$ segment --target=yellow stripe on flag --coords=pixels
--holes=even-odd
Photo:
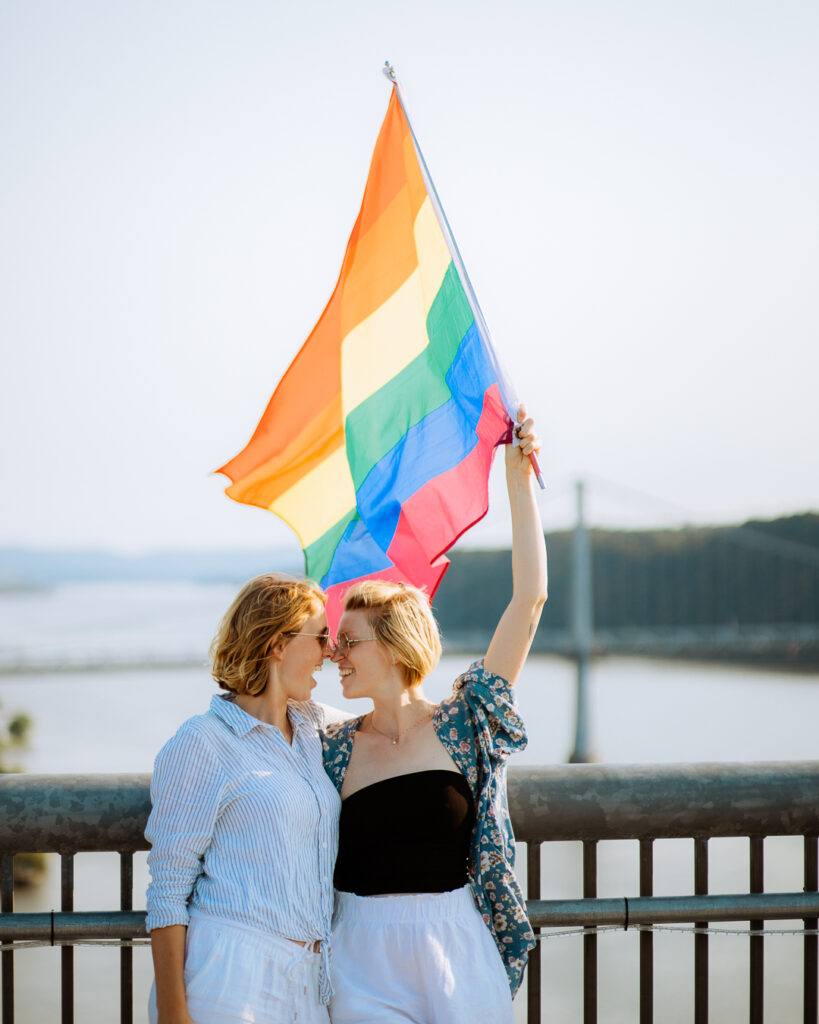
[[[287,522],[298,535],[303,549],[310,545],[347,514],[355,505],[355,493],[346,455],[346,448],[342,446],[334,451],[329,457],[280,496],[269,506],[270,510]]]
[[[401,287],[375,311],[347,334],[342,343],[341,373],[342,387],[342,414],[343,418],[399,373],[426,348],[429,342],[426,329],[426,319],[451,261],[451,257],[428,197],[418,212],[413,229],[419,265]]]
[[[451,261],[451,256],[430,200],[427,196],[420,209],[415,221],[413,230],[419,257],[419,265],[425,308],[427,316]]]

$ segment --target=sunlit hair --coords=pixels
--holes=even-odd
[[[391,651],[402,668],[406,685],[410,687],[418,684],[434,669],[441,655],[441,641],[438,625],[431,610],[427,595],[417,588],[372,579],[355,585],[345,594],[344,611],[365,611],[372,626],[375,637]]]
[[[312,584],[282,575],[266,574],[255,577],[245,584],[223,617],[210,647],[211,670],[213,677],[220,687],[236,694],[259,695],[267,686],[270,643],[276,635],[300,631],[308,619],[324,606],[326,598],[320,589]]]

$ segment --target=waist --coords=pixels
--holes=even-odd
[[[197,877],[187,908],[206,914],[212,918],[245,927],[263,934],[274,934],[304,941],[327,936],[333,903],[332,870],[329,865],[323,868],[325,875],[306,880],[295,875],[287,882],[273,875],[264,887],[253,877],[242,878],[237,872],[214,875],[203,873]]]
[[[295,945],[316,954],[322,952],[322,939],[298,939],[264,930],[243,922],[213,914],[196,908],[190,908],[189,915],[192,926],[207,925],[242,935],[244,944],[248,943],[261,952],[268,952],[272,949],[291,950]]]
[[[470,885],[465,886],[448,892],[434,893],[394,894],[383,896],[359,896],[353,893],[336,890],[334,923],[349,920],[402,924],[425,923],[441,920],[453,920],[472,917],[478,912]]]
[[[469,880],[468,865],[469,835],[435,837],[428,840],[406,835],[401,841],[393,835],[380,836],[371,834],[367,842],[362,844],[356,839],[341,844],[334,872],[335,889],[364,896],[379,894],[420,893],[442,893],[463,887]]]
[[[320,953],[322,949],[322,940],[318,939],[312,940],[302,940],[286,938],[286,941],[293,943],[303,948],[308,948],[310,953]]]
[[[215,945],[221,937],[241,944],[242,954],[247,959],[255,954],[282,962],[286,965],[288,973],[303,963],[310,963],[318,973],[319,997],[322,1004],[327,1004],[333,992],[329,977],[330,942],[319,939],[294,939],[272,932],[262,930],[246,923],[223,917],[190,907],[186,949],[192,934],[201,928],[203,933],[199,936],[209,945]]]

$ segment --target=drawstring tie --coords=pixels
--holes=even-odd
[[[320,1002],[324,1005],[328,1004],[333,993],[333,989],[330,980],[330,943],[328,939],[318,940],[318,953],[321,957],[319,974],[319,992]],[[311,941],[299,947],[298,952],[287,970],[288,980],[295,970],[315,955],[316,941]]]

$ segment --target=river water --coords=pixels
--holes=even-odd
[[[202,668],[118,670],[0,676],[2,711],[26,710],[35,720],[30,745],[18,758],[28,772],[150,772],[153,756],[182,720],[206,708],[214,688],[203,658],[216,622],[236,589],[226,585],[152,584],[75,584],[42,592],[0,595],[0,665],[18,661],[202,657]],[[814,759],[819,757],[815,726],[819,716],[819,675],[644,659],[602,659],[593,666],[590,697],[592,746],[599,761],[628,763]],[[528,661],[517,691],[531,742],[512,764],[546,764],[564,761],[573,745],[574,667],[558,658],[538,657]],[[626,1024],[637,1021],[638,934],[611,931],[598,938],[600,1022]],[[667,932],[655,936],[655,1019],[664,1024],[693,1020],[693,943],[690,936]],[[748,943],[745,937],[716,935],[711,938],[711,1019],[723,1024],[748,1020]],[[581,1020],[582,943],[578,937],[555,937],[544,941],[544,1019],[568,1024]],[[17,1020],[25,1024],[46,1024],[59,1019],[59,953],[40,947],[16,954]],[[78,1024],[118,1020],[118,951],[80,947],[76,952],[76,1003]],[[801,940],[783,934],[766,941],[766,1019],[782,1024],[801,1020]],[[86,854],[76,857],[76,910],[113,909],[118,906],[118,857]],[[638,892],[637,843],[600,843],[598,892],[602,896],[634,895]],[[546,899],[582,895],[580,844],[544,844],[542,875]],[[693,891],[693,842],[659,841],[655,851],[655,892],[677,896]],[[789,892],[802,889],[802,842],[786,838],[765,840],[765,887]],[[710,887],[714,893],[747,889],[747,840],[711,841]],[[42,884],[16,897],[17,910],[41,910],[59,907],[59,869],[53,860]],[[470,658],[446,655],[424,688],[431,699],[443,697]],[[148,950],[135,950],[135,1019],[142,1023],[151,973]],[[329,663],[318,676],[316,700],[342,705],[336,670]],[[135,907],[144,907],[145,864],[143,855],[136,862]],[[518,999],[517,1020],[525,1020],[524,997]],[[355,712],[366,709],[366,701],[344,705]]]

